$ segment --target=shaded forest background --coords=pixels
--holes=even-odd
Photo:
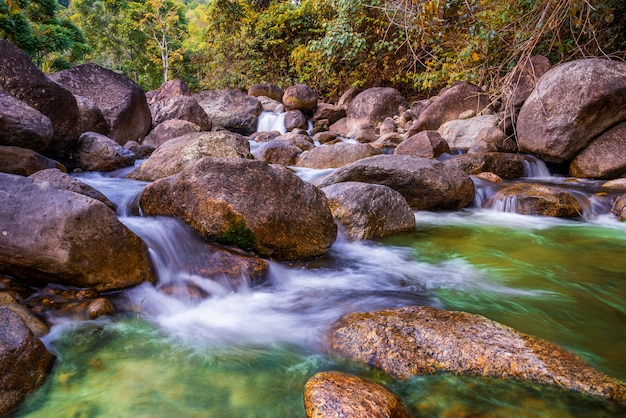
[[[553,64],[583,57],[597,56],[626,60],[626,3],[622,0],[429,0],[288,0],[65,0],[0,0],[0,34],[26,52],[45,72],[53,72],[86,62],[95,62],[135,79],[146,90],[155,89],[168,79],[182,78],[195,90],[231,87],[246,88],[259,82],[271,82],[283,87],[303,82],[316,89],[324,100],[332,101],[350,87],[392,86],[399,89],[407,97],[425,97],[458,80],[471,81],[493,93],[501,90],[511,69],[535,54],[544,54]]]

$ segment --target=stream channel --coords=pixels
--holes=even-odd
[[[59,358],[47,382],[12,415],[16,417],[238,417],[304,417],[303,387],[308,378],[319,371],[341,370],[371,378],[399,394],[414,417],[626,417],[626,408],[587,396],[537,384],[448,374],[428,375],[397,383],[380,372],[325,354],[320,342],[330,324],[345,313],[422,304],[480,314],[531,335],[552,341],[574,352],[605,373],[626,382],[626,225],[610,214],[613,195],[601,189],[602,182],[551,176],[540,162],[528,168],[528,177],[516,180],[556,184],[570,189],[583,204],[582,218],[570,220],[513,214],[514,202],[489,202],[497,186],[474,178],[477,193],[473,207],[451,213],[415,212],[417,232],[376,241],[352,242],[339,237],[327,256],[306,262],[291,263],[270,262],[269,280],[264,285],[232,287],[172,268],[175,259],[184,255],[192,263],[194,254],[205,249],[194,232],[177,219],[136,216],[136,199],[146,183],[124,179],[129,169],[106,173],[82,173],[75,176],[100,190],[119,207],[119,219],[147,242],[161,283],[190,281],[213,296],[201,301],[167,296],[147,283],[115,295],[116,303],[130,307],[128,312],[92,321],[59,321],[43,341]],[[324,173],[317,170],[296,170],[306,181]]]

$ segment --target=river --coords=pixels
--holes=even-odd
[[[172,267],[174,258],[206,250],[194,232],[175,219],[139,217],[135,201],[146,183],[123,179],[128,169],[110,173],[83,173],[75,176],[103,192],[118,205],[120,220],[144,239],[149,246],[161,283],[181,281],[191,282],[213,296],[204,300],[167,296],[148,283],[113,295],[116,305],[128,309],[123,314],[91,321],[59,321],[43,341],[59,357],[48,381],[19,408],[14,417],[305,417],[302,390],[307,379],[320,370],[344,370],[374,379],[398,393],[415,417],[605,417],[626,416],[626,409],[601,400],[540,385],[444,374],[420,377],[397,383],[378,371],[325,354],[321,338],[328,325],[345,313],[411,305],[428,305],[477,313],[529,334],[555,342],[578,354],[601,371],[626,382],[626,225],[609,214],[611,196],[601,191],[599,182],[551,177],[539,163],[527,170],[532,177],[516,181],[538,181],[569,188],[584,202],[582,219],[570,220],[511,214],[511,204],[488,203],[495,187],[476,178],[477,198],[472,208],[446,213],[416,212],[417,232],[377,241],[350,242],[340,237],[325,257],[303,263],[270,263],[269,282],[255,288],[244,283],[235,289],[226,282],[210,281]],[[309,180],[325,172],[299,170],[298,174]]]

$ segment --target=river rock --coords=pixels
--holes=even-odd
[[[406,101],[400,92],[394,88],[384,87],[374,87],[366,90],[358,94],[351,102],[347,110],[347,127],[351,130],[365,123],[375,125],[383,121],[388,117],[393,117],[399,113],[399,108],[408,106]]]
[[[104,135],[108,135],[110,131],[110,126],[100,108],[90,99],[80,96],[75,96],[79,110],[81,133],[86,132],[95,132]]]
[[[429,159],[398,155],[378,155],[360,160],[340,168],[323,180],[319,186],[323,187],[342,182],[353,181],[385,185],[399,192],[414,210],[453,210],[465,207],[473,201],[474,195],[474,184],[468,175],[454,165]]]
[[[276,139],[262,143],[253,153],[256,159],[272,164],[276,164],[286,166],[291,166],[295,165],[299,155],[302,153],[302,150],[287,140],[281,139]]]
[[[312,418],[364,417],[371,418],[406,418],[410,417],[400,399],[393,393],[383,386],[359,377],[340,372],[329,371],[317,373],[306,382],[304,389],[304,404],[307,417]]]
[[[473,110],[478,114],[484,109],[489,106],[491,100],[487,94],[477,86],[467,82],[457,82],[450,87],[444,90],[437,96],[427,103],[427,106],[420,111],[416,122],[408,133],[411,136],[423,130],[437,130],[446,122],[459,119],[459,115],[468,110]]]
[[[439,127],[438,131],[447,142],[451,149],[457,149],[466,150],[472,147],[477,140],[479,132],[483,129],[488,128],[497,128],[499,123],[499,117],[494,115],[486,115],[482,116],[478,116],[467,119],[456,119],[444,123]]]
[[[208,90],[197,93],[193,96],[204,110],[212,122],[213,126],[221,127],[233,132],[239,133],[243,135],[249,135],[255,132],[259,116],[262,111],[262,106],[259,100],[240,91],[235,89],[228,89],[226,90]]]
[[[65,166],[54,160],[37,153],[29,149],[10,146],[0,146],[0,172],[24,176],[28,176],[38,171],[52,168],[56,168],[63,171],[67,171]]]
[[[212,127],[211,121],[204,110],[193,97],[185,96],[176,96],[157,101],[150,105],[150,110],[152,118],[152,126],[154,127],[167,120],[175,119],[188,121],[199,126],[201,131],[209,131]]]
[[[492,152],[498,152],[513,153],[517,152],[517,144],[512,136],[507,136],[500,128],[492,127],[485,127],[478,132],[475,141],[468,151],[468,154],[484,154]]]
[[[618,123],[626,120],[626,63],[604,59],[593,58],[573,61],[558,65],[550,70],[538,81],[537,85],[520,110],[516,128],[520,152],[534,154],[546,162],[560,163],[570,161],[597,136]]]
[[[208,240],[235,245],[245,250],[251,250],[261,256],[284,260],[303,259],[325,254],[336,238],[337,230],[325,195],[318,188],[302,180],[289,170],[260,161],[243,159],[223,159],[205,158],[190,166],[179,174],[156,181],[145,188],[140,197],[141,208],[147,216],[161,215],[178,217],[190,225]]]
[[[486,205],[489,207],[495,207],[507,212],[513,212],[526,215],[534,215],[569,218],[574,218],[582,215],[582,207],[572,194],[561,188],[554,186],[531,183],[522,183],[512,185],[500,190],[491,197]]]
[[[537,55],[529,58],[520,66],[515,68],[513,72],[507,76],[509,82],[503,92],[503,102],[505,107],[509,109],[510,113],[518,112],[535,87],[537,82],[546,72],[550,70],[551,66],[548,57]]]
[[[153,153],[156,148],[154,146],[147,144],[140,144],[135,141],[128,141],[123,147],[135,154],[137,159],[147,159]]]
[[[41,152],[47,148],[51,141],[54,133],[52,124],[50,119],[37,110],[10,95],[0,91],[0,146],[13,146],[31,149],[36,152]]]
[[[282,99],[286,111],[295,110],[299,110],[306,115],[311,115],[317,107],[318,97],[315,91],[306,84],[297,84],[287,88],[284,93]]]
[[[620,221],[626,221],[626,194],[623,194],[615,200],[615,201],[612,208],[612,213],[617,216]]]
[[[378,139],[378,135],[375,126],[371,123],[367,122],[363,122],[350,129],[345,136],[351,139],[360,143],[372,143]]]
[[[432,373],[460,373],[497,378],[528,380],[602,397],[622,403],[626,402],[626,385],[594,369],[577,356],[554,344],[522,333],[479,315],[462,312],[447,311],[425,306],[397,308],[368,313],[353,313],[344,316],[333,325],[329,333],[329,345],[334,352],[379,368],[400,379]]]
[[[345,117],[346,115],[346,108],[339,105],[335,105],[319,102],[311,119],[314,123],[320,120],[327,120],[329,125],[330,125]]]
[[[339,143],[325,145],[313,148],[304,152],[300,155],[296,165],[300,167],[305,167],[318,169],[333,168],[338,168],[367,157],[382,154],[382,151],[367,144],[357,143],[351,143],[337,142]]]
[[[89,197],[19,176],[0,174],[0,194],[6,197],[0,203],[0,271],[26,283],[37,285],[52,283],[81,287],[91,287],[99,291],[120,289],[148,281],[155,281],[147,248],[141,239],[120,222],[112,211],[102,203]]]
[[[128,175],[128,178],[144,181],[152,181],[178,173],[188,166],[205,157],[224,158],[254,158],[250,152],[250,145],[246,138],[238,134],[226,131],[213,131],[192,133],[167,141],[162,145],[140,166]]]
[[[5,416],[27,397],[31,393],[43,384],[53,365],[55,358],[52,354],[48,352],[43,343],[35,336],[18,315],[9,309],[0,307],[0,416]]]
[[[88,98],[100,108],[104,117],[110,126],[110,130],[107,136],[121,145],[130,140],[140,141],[149,131],[152,125],[150,112],[145,94],[140,86],[126,76],[104,68],[94,63],[88,63],[52,74],[50,78],[76,95]]]
[[[284,90],[272,83],[261,83],[250,87],[248,91],[248,95],[255,97],[265,96],[273,100],[279,102],[283,100]]]
[[[166,82],[161,85],[158,90],[154,91],[153,95],[149,100],[149,106],[159,101],[164,100],[170,99],[175,97],[188,96],[192,96],[193,94],[190,88],[183,80],[179,79],[174,79]]]
[[[74,161],[81,170],[88,171],[111,171],[120,168],[132,166],[136,159],[136,155],[130,150],[125,148],[112,139],[104,135],[93,132],[85,132],[80,136],[76,147],[72,155]]]
[[[570,176],[586,178],[609,179],[623,176],[626,172],[626,121],[602,133],[599,137],[595,139],[580,153],[575,158],[570,165],[569,172]]]
[[[104,194],[92,187],[76,178],[69,175],[56,168],[52,168],[39,171],[29,176],[30,179],[45,186],[49,185],[56,188],[70,191],[84,195],[97,200],[101,202],[114,211],[117,210],[115,206]]]
[[[42,337],[48,333],[50,329],[48,325],[43,322],[26,306],[21,304],[8,292],[0,291],[0,308],[2,307],[10,309],[18,315],[33,333],[36,337]]]
[[[142,144],[146,145],[150,145],[157,148],[167,141],[171,139],[186,135],[187,134],[201,131],[200,126],[186,120],[172,119],[171,120],[167,120],[157,125],[143,140]]]
[[[306,151],[315,148],[313,141],[306,133],[301,133],[297,130],[290,132],[276,137],[277,140],[284,140],[289,142],[297,147],[302,151]]]
[[[495,174],[504,179],[512,179],[522,177],[526,175],[526,164],[530,162],[525,156],[518,154],[492,152],[484,154],[464,154],[455,156],[448,161],[448,163],[456,165],[467,174],[473,175],[485,172],[490,172]]]
[[[286,112],[285,111],[284,120],[284,125],[287,132],[293,131],[295,129],[302,129],[306,130],[308,127],[308,122],[305,115],[299,110],[291,110]]]
[[[394,151],[394,154],[433,159],[438,157],[445,153],[450,153],[450,148],[447,141],[436,131],[429,130],[420,132],[406,139],[399,144]]]
[[[381,185],[355,182],[342,182],[325,187],[321,190],[326,194],[334,218],[344,227],[347,234],[351,239],[374,239],[415,230],[416,223],[413,211],[401,194],[389,187]]]
[[[50,80],[31,60],[25,53],[18,49],[5,39],[0,39],[0,86],[0,90],[20,100],[49,118],[53,128],[53,136],[46,149],[41,151],[46,155],[61,161],[65,160],[67,153],[77,140],[80,133],[79,116],[79,110],[75,98],[69,91]]]

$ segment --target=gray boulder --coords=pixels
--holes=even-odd
[[[48,118],[52,124],[53,130],[53,137],[46,149],[41,151],[46,155],[64,162],[68,152],[77,140],[80,134],[79,111],[76,100],[70,92],[49,79],[31,60],[26,54],[18,49],[6,40],[0,38],[0,86],[0,90],[18,99],[37,110]]]
[[[304,167],[320,169],[329,168],[338,168],[362,159],[383,153],[382,151],[367,144],[357,143],[351,143],[337,142],[339,143],[325,145],[313,148],[300,154],[299,158],[296,165],[300,167]]]
[[[142,144],[152,146],[157,148],[167,141],[171,139],[186,135],[187,134],[201,131],[200,126],[186,120],[170,119],[158,124],[143,140]]]
[[[178,173],[188,166],[205,157],[224,158],[254,158],[250,152],[250,146],[246,138],[238,134],[226,131],[203,132],[191,133],[168,141],[155,150],[151,156],[140,166],[127,176],[132,179],[146,181],[152,181]]]
[[[466,119],[456,119],[444,123],[439,127],[438,131],[447,142],[451,149],[457,149],[466,150],[472,147],[477,140],[479,132],[486,128],[497,128],[499,124],[499,120],[498,116],[492,115],[484,115]]]
[[[110,126],[103,114],[101,109],[90,99],[80,96],[75,96],[78,105],[80,118],[81,133],[88,132],[95,132],[104,135],[108,135],[110,131]]]
[[[63,171],[67,171],[65,166],[54,160],[37,153],[29,149],[10,146],[0,146],[0,172],[24,176],[28,176],[38,171],[52,168],[56,168]]]
[[[326,197],[318,188],[302,180],[289,170],[260,161],[243,159],[224,159],[204,158],[176,175],[161,179],[147,186],[141,194],[140,205],[145,214],[149,216],[163,215],[177,217],[189,224],[208,240],[234,245],[262,256],[283,260],[293,260],[309,258],[325,254],[336,239],[337,230]]]
[[[394,154],[433,159],[450,152],[450,148],[448,144],[437,131],[429,131],[420,132],[406,139],[399,144],[394,151]]]
[[[13,146],[31,149],[36,152],[41,152],[47,148],[51,141],[54,133],[52,124],[49,118],[45,116],[37,110],[10,95],[0,91],[0,145],[5,146]]]
[[[225,90],[208,90],[197,93],[193,96],[204,110],[212,122],[213,126],[220,127],[244,135],[249,135],[255,132],[259,116],[262,111],[262,105],[258,99],[238,90],[232,89]]]
[[[295,110],[299,110],[306,115],[311,115],[317,107],[318,99],[317,95],[314,90],[307,85],[303,84],[297,84],[287,88],[284,93],[282,99],[286,111]]]
[[[347,125],[349,129],[353,129],[364,123],[375,125],[382,122],[388,117],[392,117],[398,115],[400,107],[408,107],[407,102],[399,91],[395,89],[386,87],[374,87],[366,90],[358,94],[351,102],[347,110]]]
[[[374,239],[397,234],[409,232],[415,230],[416,224],[413,211],[401,194],[390,188],[382,185],[354,182],[343,182],[322,188],[328,199],[333,216],[345,229],[348,236],[353,239]]]
[[[342,182],[353,181],[385,185],[399,192],[414,210],[453,210],[465,207],[473,201],[474,195],[474,184],[468,175],[454,165],[428,159],[399,155],[378,155],[357,161],[338,169],[323,180],[319,186],[323,187]]]
[[[43,343],[36,337],[15,312],[5,307],[0,307],[0,416],[6,416],[22,402],[27,396],[44,383],[53,365],[55,358],[52,354],[48,352]]]
[[[507,153],[492,152],[483,154],[464,154],[455,156],[448,160],[448,164],[454,164],[467,174],[474,175],[484,172],[490,172],[504,179],[512,179],[522,177],[526,175],[526,164],[530,163],[529,159],[523,155]]]
[[[355,313],[346,315],[333,325],[329,333],[329,345],[334,352],[379,368],[400,379],[404,379],[425,374],[442,373],[460,373],[488,377],[527,380],[602,397],[622,403],[626,402],[626,385],[594,369],[577,356],[554,344],[522,333],[481,316],[463,312],[446,311],[424,306],[418,307],[411,306],[368,313]]]
[[[212,127],[211,121],[204,110],[193,97],[185,96],[176,96],[157,101],[150,105],[150,110],[152,118],[152,126],[154,127],[167,120],[175,119],[188,121],[199,126],[201,131],[209,131]]]
[[[546,73],[539,81],[519,112],[516,129],[520,152],[534,154],[546,162],[560,163],[570,161],[597,136],[617,124],[626,120],[626,63],[604,59],[581,59],[556,66]]]
[[[79,137],[79,141],[73,154],[73,160],[80,169],[86,171],[110,171],[120,168],[132,166],[136,160],[136,156],[133,152],[119,144],[107,136],[93,132],[85,132]]]
[[[145,94],[140,86],[126,76],[104,68],[96,64],[90,63],[75,67],[52,74],[50,78],[77,96],[81,96],[90,100],[101,110],[104,117],[110,127],[110,132],[106,135],[121,145],[130,140],[140,141],[148,132],[152,125],[150,112]]]
[[[253,153],[256,159],[272,164],[276,164],[286,166],[290,166],[295,165],[299,155],[302,153],[302,150],[291,142],[284,139],[276,139],[262,143]]]
[[[0,271],[23,282],[35,285],[54,283],[79,287],[90,287],[100,291],[120,289],[148,281],[154,281],[154,276],[147,248],[141,239],[119,221],[113,211],[95,199],[28,178],[0,173],[0,193],[6,197],[0,204]]]
[[[595,139],[584,149],[576,156],[570,165],[569,174],[574,177],[605,179],[609,179],[619,177],[626,174],[626,122],[623,122],[605,132]]]

